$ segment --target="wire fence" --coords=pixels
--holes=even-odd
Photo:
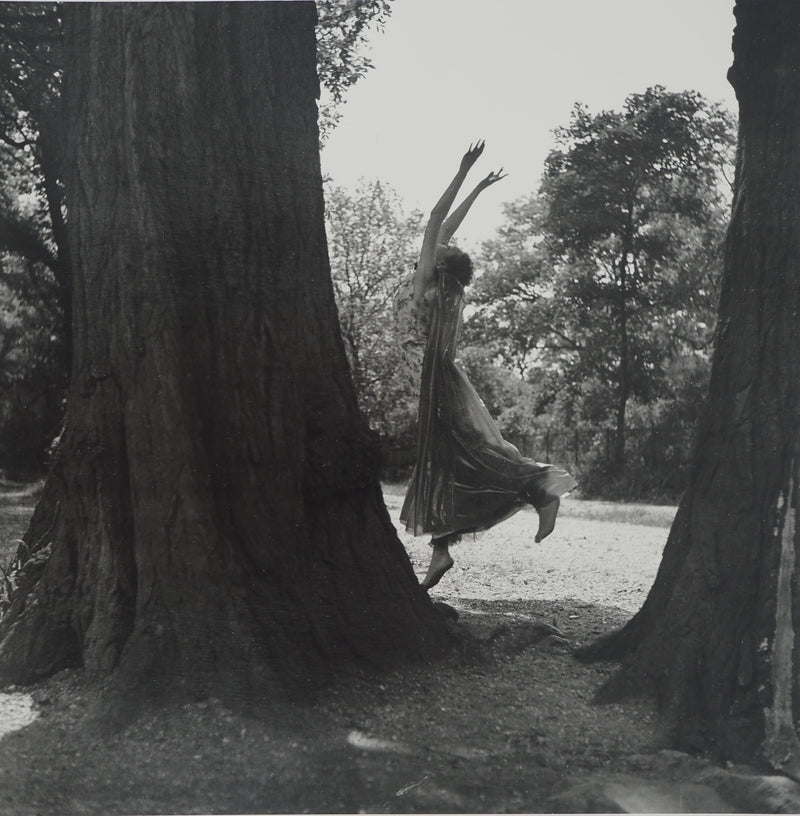
[[[631,500],[674,501],[686,487],[694,442],[695,427],[673,423],[669,425],[637,426],[626,428],[624,436],[624,454],[620,460],[617,445],[618,437],[614,428],[584,424],[567,427],[542,427],[521,436],[508,435],[508,439],[525,455],[537,461],[556,465],[571,471],[578,481],[583,495],[616,500]],[[384,460],[384,476],[392,481],[409,477],[414,462],[415,450],[413,443],[386,449]]]
[[[567,428],[543,428],[513,441],[525,455],[538,461],[550,463],[573,470],[584,492],[601,498],[662,499],[675,499],[686,487],[694,442],[695,427],[675,424],[665,426],[648,425],[625,428],[622,450],[618,450],[618,435],[615,429],[584,425]]]
[[[609,465],[614,464],[618,436],[616,431],[606,427],[577,426],[570,428],[545,428],[512,440],[524,455],[545,462],[567,462],[577,467],[590,461],[602,460]],[[681,453],[686,452],[687,456],[692,444],[694,428],[672,429],[667,432],[661,427],[644,427],[626,428],[624,436],[625,462],[630,463],[634,461],[644,465],[653,465],[682,458]]]

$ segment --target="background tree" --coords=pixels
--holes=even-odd
[[[642,609],[625,628],[582,651],[585,658],[624,658],[623,668],[606,690],[606,698],[642,689],[643,680],[651,682],[675,725],[678,745],[715,749],[724,759],[766,758],[775,768],[800,777],[800,748],[795,729],[799,711],[797,622],[800,605],[797,575],[800,424],[800,334],[797,329],[800,291],[800,6],[788,0],[766,4],[753,0],[739,0],[735,6],[734,61],[729,75],[739,102],[739,139],[732,219],[727,238],[717,334],[710,383],[697,440],[690,485],[671,529],[657,578]]]
[[[684,375],[701,375],[712,328],[726,217],[727,186],[722,178],[734,139],[730,116],[692,92],[670,93],[659,87],[629,97],[622,112],[604,112],[594,117],[578,104],[569,125],[555,132],[559,145],[549,156],[539,194],[507,206],[507,225],[485,247],[483,265],[487,270],[475,290],[481,306],[469,332],[502,338],[497,349],[498,358],[529,377],[533,362],[547,396],[540,401],[554,427],[584,423],[601,433],[591,444],[602,456],[586,459],[580,475],[583,488],[593,493],[623,480],[628,494],[639,474],[635,466],[625,468],[630,412],[651,425],[660,412],[649,407],[672,402],[681,391]],[[653,475],[652,461],[641,470]]]
[[[0,396],[0,449],[3,453],[2,464],[5,476],[16,479],[29,479],[40,475],[43,456],[51,446],[63,419],[62,388],[57,386],[66,382],[66,374],[59,352],[62,337],[58,332],[60,315],[56,280],[41,269],[32,272],[28,267],[32,264],[11,253],[0,256]]]
[[[373,439],[359,415],[338,327],[326,249],[316,113],[315,8],[311,3],[66,4],[65,8],[69,237],[73,257],[75,357],[62,447],[26,536],[29,551],[39,556],[23,574],[0,628],[0,677],[25,682],[77,664],[94,674],[114,673],[124,688],[157,693],[172,691],[235,697],[299,692],[329,675],[332,666],[354,661],[375,666],[436,653],[449,642],[439,616],[418,583],[383,503],[376,473]]]
[[[546,327],[538,319],[541,302],[550,291],[550,265],[542,246],[542,204],[537,196],[533,195],[503,206],[504,220],[495,237],[482,244],[478,264],[481,271],[473,286],[471,301],[476,308],[465,327],[465,341],[486,347],[487,342],[500,363],[523,378],[529,373],[534,362],[539,362],[541,345]]]
[[[318,15],[317,36],[317,54],[319,74],[324,93],[320,108],[320,127],[322,142],[337,125],[341,117],[341,109],[347,90],[360,80],[373,66],[364,49],[373,28],[382,29],[391,14],[391,0],[317,0]]]
[[[421,230],[421,213],[404,214],[399,196],[383,182],[362,182],[351,192],[330,183],[326,187],[326,221],[332,277],[343,338],[360,406],[373,430],[378,433],[387,449],[413,445],[417,407],[416,400],[397,374],[400,362],[400,333],[404,328],[397,325],[393,306],[399,287],[411,277]]]
[[[576,106],[570,125],[555,132],[558,146],[547,158],[541,193],[547,206],[544,216],[550,255],[564,269],[554,282],[560,302],[553,321],[566,337],[576,338],[578,326],[596,325],[595,336],[576,356],[581,368],[596,372],[596,379],[612,386],[607,396],[615,407],[613,464],[618,476],[625,465],[626,413],[629,399],[635,395],[647,399],[659,367],[661,341],[650,329],[682,292],[674,271],[687,229],[705,227],[719,201],[718,182],[721,171],[721,148],[733,142],[727,115],[694,92],[672,93],[658,87],[627,97],[622,113],[604,112],[592,117],[584,107]]]
[[[31,264],[30,273],[43,266],[56,278],[62,313],[68,318],[70,301],[70,272],[65,227],[62,180],[61,105],[62,50],[61,23],[58,4],[50,3],[6,4],[0,11],[0,191],[0,249],[23,258]]]
[[[2,342],[8,349],[0,381],[0,467],[11,477],[29,477],[41,473],[47,451],[63,420],[63,397],[70,366],[70,269],[66,244],[63,193],[59,171],[61,146],[60,135],[61,36],[58,9],[55,4],[5,4],[0,11],[0,309],[4,313]]]

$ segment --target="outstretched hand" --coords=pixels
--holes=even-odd
[[[498,171],[491,171],[479,184],[481,189],[485,189],[500,180],[506,177],[508,174],[503,172],[502,166]]]
[[[471,144],[467,151],[462,158],[461,163],[461,169],[468,170],[473,166],[483,152],[485,145],[485,140],[480,140],[474,144]]]

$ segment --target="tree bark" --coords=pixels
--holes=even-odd
[[[70,164],[67,176],[69,242],[74,276],[74,359],[62,455],[51,475],[27,536],[28,548],[35,554],[0,628],[0,679],[25,683],[70,665],[117,676],[128,688],[239,695],[298,692],[328,679],[333,666],[353,661],[378,666],[439,654],[450,638],[416,578],[383,504],[376,473],[377,453],[372,436],[360,420],[338,328],[325,241],[316,116],[315,7],[311,2],[273,3],[68,4],[64,7],[67,47],[65,86]]]
[[[62,316],[60,330],[62,341],[61,355],[64,362],[64,368],[68,376],[72,358],[72,276],[67,229],[63,213],[63,196],[59,180],[62,176],[61,168],[64,161],[63,150],[59,150],[59,139],[53,135],[59,132],[59,115],[48,111],[47,115],[40,113],[40,132],[38,142],[38,159],[41,171],[43,189],[47,201],[53,241],[56,247],[54,262],[50,265],[56,281]]]
[[[798,777],[800,770],[794,724],[798,717],[798,643],[795,635],[800,609],[797,575],[797,493],[800,446],[800,152],[800,6],[790,0],[739,0],[735,7],[734,62],[729,75],[740,105],[740,126],[735,196],[726,246],[725,267],[710,388],[694,454],[691,481],[671,529],[658,575],[644,606],[625,628],[582,650],[584,658],[624,658],[623,668],[602,693],[605,698],[642,691],[642,683],[654,684],[662,704],[675,722],[677,743],[683,747],[715,748],[724,759],[766,758],[777,768]]]

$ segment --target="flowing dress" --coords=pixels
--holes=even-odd
[[[449,273],[439,273],[431,288],[434,294],[417,307],[423,314],[411,314],[410,335],[417,341],[409,343],[409,352],[419,348],[420,332],[428,332],[421,367],[416,463],[400,516],[408,531],[416,535],[430,533],[435,537],[488,529],[528,505],[541,506],[548,496],[563,496],[576,486],[576,481],[565,470],[527,458],[512,444],[506,441],[482,401],[455,359],[464,308],[464,291],[457,279]]]
[[[399,335],[402,339],[398,373],[409,400],[417,410],[419,404],[420,384],[424,358],[430,333],[434,305],[437,295],[437,287],[432,285],[426,290],[421,303],[415,302],[413,277],[410,277],[400,289],[396,296],[394,304],[395,312],[395,319]]]

